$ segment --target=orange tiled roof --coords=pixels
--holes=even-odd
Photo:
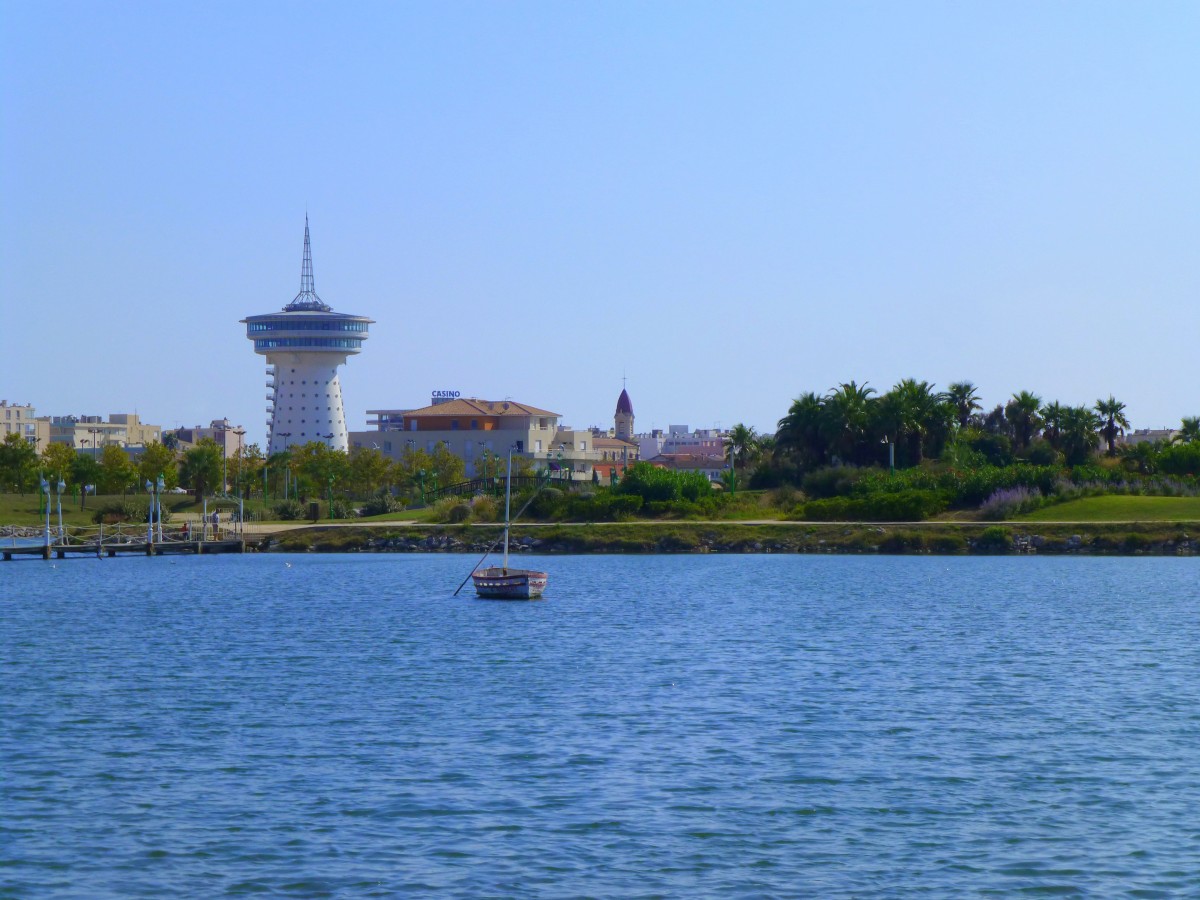
[[[473,398],[459,398],[447,402],[407,411],[404,417],[451,416],[469,416],[473,415],[494,416],[551,416],[558,417],[560,414],[513,401],[490,401]]]

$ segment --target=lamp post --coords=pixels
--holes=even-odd
[[[66,487],[64,480],[60,476],[56,485],[57,501],[58,528],[60,542],[64,539],[65,534],[63,525],[62,510],[62,495]]]
[[[889,466],[889,474],[894,476],[894,450],[895,446],[888,436],[884,436],[881,442],[888,446]]]
[[[426,473],[424,469],[420,469],[417,473],[417,477],[420,490],[422,508],[426,505],[426,499],[424,481]]]
[[[41,492],[44,497],[45,509],[45,521],[44,542],[48,552],[50,544],[50,486],[45,476],[41,474],[40,481]]]
[[[98,434],[103,433],[103,429],[93,427],[88,429],[89,433],[92,435],[93,457],[94,462],[98,462]]]
[[[147,478],[144,484],[150,498],[148,514],[147,529],[147,546],[153,545],[154,535],[154,516],[155,512],[154,495],[154,483]]]
[[[235,478],[237,486],[237,494],[240,499],[241,495],[242,457],[244,429],[232,429],[232,433],[237,436],[237,450],[236,448],[237,460],[236,473]]]
[[[157,478],[156,484],[157,492],[156,496],[157,514],[157,536],[160,543],[163,539],[162,524],[162,518],[161,497],[165,487],[165,479],[161,472]]]

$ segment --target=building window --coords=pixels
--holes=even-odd
[[[473,430],[477,430],[478,428],[478,420],[476,419],[472,419],[471,422],[471,429]]]
[[[542,440],[535,440],[535,452],[542,452]]]
[[[459,430],[459,420],[451,420],[451,430]]]

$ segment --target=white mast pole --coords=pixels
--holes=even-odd
[[[504,548],[504,560],[503,567],[506,575],[508,566],[509,546],[510,507],[511,499],[511,457],[512,449],[510,445],[508,450],[507,465],[506,494],[505,517]]]

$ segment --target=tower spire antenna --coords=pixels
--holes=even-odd
[[[285,309],[289,311],[296,310],[317,310],[326,312],[331,311],[330,307],[322,301],[315,291],[315,283],[312,266],[310,232],[308,215],[306,210],[300,292]]]

